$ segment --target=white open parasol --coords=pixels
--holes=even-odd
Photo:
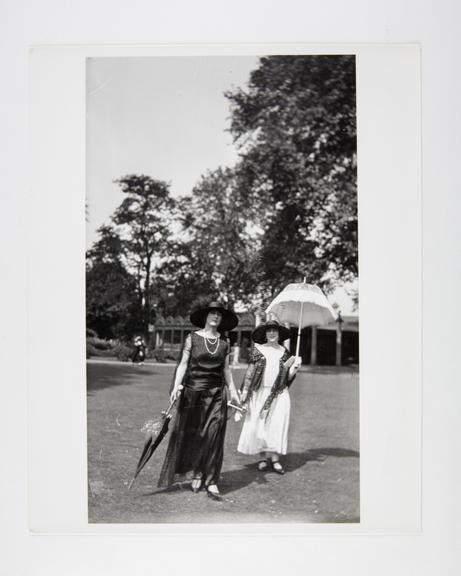
[[[288,285],[275,297],[266,310],[266,314],[273,314],[279,322],[283,324],[287,323],[292,326],[298,326],[298,332],[296,350],[296,357],[299,353],[301,328],[311,325],[321,325],[334,321],[336,317],[333,308],[319,286],[307,284],[305,279],[303,283],[293,283]]]

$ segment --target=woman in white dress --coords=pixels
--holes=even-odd
[[[238,445],[238,452],[249,455],[261,454],[261,459],[257,466],[260,471],[266,471],[270,465],[277,474],[285,474],[278,457],[287,453],[287,443],[290,413],[290,400],[288,389],[295,377],[301,362],[300,358],[296,358],[280,343],[289,338],[289,330],[275,321],[270,321],[258,326],[252,333],[254,346],[240,392],[241,403],[246,405],[247,410]]]

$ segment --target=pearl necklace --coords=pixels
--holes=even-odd
[[[205,336],[204,335],[205,346],[207,350],[210,355],[215,355],[217,352],[219,345],[219,336],[217,336],[213,339],[214,338],[209,338]],[[208,341],[210,341],[210,345],[212,346],[216,344],[214,351],[210,350],[208,346]]]

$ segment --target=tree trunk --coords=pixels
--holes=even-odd
[[[146,263],[145,270],[144,297],[143,323],[144,334],[147,342],[149,335],[148,330],[148,326],[150,322],[150,282],[151,260],[151,256],[149,256]]]

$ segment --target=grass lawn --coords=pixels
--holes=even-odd
[[[359,426],[358,375],[345,370],[327,369],[300,372],[290,390],[291,414],[288,453],[282,460],[287,473],[282,477],[272,472],[260,473],[256,467],[257,457],[244,456],[236,451],[241,424],[229,419],[226,438],[224,462],[220,484],[223,502],[214,502],[204,492],[193,494],[187,484],[166,491],[155,488],[169,438],[166,437],[129,492],[127,487],[135,469],[144,441],[144,434],[141,429],[145,421],[157,417],[168,404],[168,390],[173,377],[174,365],[165,366],[91,362],[87,363],[88,411],[88,513],[90,523],[161,523],[308,522],[359,522]],[[244,373],[244,369],[235,369],[234,378],[239,386]]]

